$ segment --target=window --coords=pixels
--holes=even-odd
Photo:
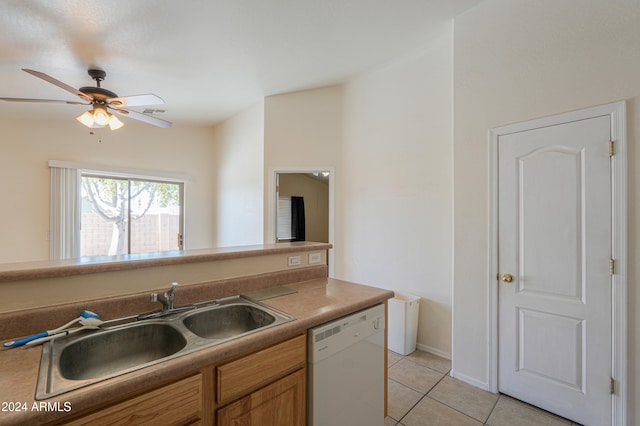
[[[184,187],[190,176],[181,174],[161,172],[148,172],[135,169],[121,169],[54,160],[49,160],[50,174],[50,260],[75,258],[85,256],[111,255],[174,250],[184,249]]]
[[[291,222],[292,224],[291,200],[291,196],[278,196],[277,207],[277,241],[290,241],[296,237],[292,235]]]
[[[80,256],[113,255],[178,250],[183,248],[182,234],[183,184],[174,182],[87,173],[81,173],[81,197]]]

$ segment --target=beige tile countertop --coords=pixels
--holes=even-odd
[[[328,278],[320,278],[288,285],[295,293],[266,300],[261,302],[294,316],[296,320],[215,346],[120,376],[43,401],[34,401],[41,351],[41,347],[24,347],[0,350],[0,425],[36,425],[58,420],[71,413],[76,413],[113,402],[128,394],[133,394],[171,382],[207,366],[244,353],[248,353],[279,342],[301,333],[310,328],[379,303],[383,303],[395,294],[390,291]]]

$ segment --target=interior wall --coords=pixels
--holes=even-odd
[[[49,188],[50,182],[48,160],[58,160],[143,170],[171,172],[190,175],[192,179],[185,184],[185,194],[187,218],[185,226],[185,248],[204,248],[214,246],[213,232],[215,224],[212,220],[215,194],[211,189],[213,178],[211,159],[213,155],[212,128],[175,126],[168,129],[162,129],[147,125],[128,122],[123,128],[113,132],[102,129],[93,130],[94,135],[90,135],[90,130],[76,122],[71,115],[68,121],[35,121],[0,119],[0,130],[2,137],[0,148],[0,178],[4,182],[3,201],[0,210],[0,220],[4,225],[0,256],[1,263],[49,259]]]
[[[263,171],[264,145],[264,103],[260,102],[218,125],[214,128],[215,140],[215,149],[211,167],[215,172],[215,181],[212,191],[216,196],[216,245],[220,247],[259,244],[263,243],[263,199],[264,175]]]
[[[597,0],[533,1],[488,0],[455,19],[454,80],[454,270],[453,371],[456,376],[482,386],[488,382],[488,200],[488,129],[502,125],[621,100],[627,100],[628,180],[628,212],[629,268],[627,272],[629,325],[629,424],[640,423],[640,405],[633,402],[639,399],[640,374],[638,363],[640,356],[640,294],[637,289],[639,268],[640,210],[638,165],[640,161],[637,136],[640,123],[640,111],[637,106],[640,94],[640,2],[623,0],[605,2]]]
[[[329,242],[329,189],[328,182],[319,180],[307,175],[298,173],[279,173],[279,195],[288,196],[303,196],[305,205],[305,233],[307,241],[320,242]]]
[[[321,170],[333,167],[334,197],[340,192],[339,186],[341,169],[340,148],[342,141],[342,86],[331,86],[323,88],[296,92],[272,96],[265,98],[264,165],[265,180],[264,193],[264,204],[265,242],[269,243],[268,239],[270,199],[275,200],[275,193],[271,194],[272,187],[269,183],[274,177],[270,175],[274,170],[309,169]],[[334,256],[339,256],[341,248],[336,245],[332,250]],[[336,222],[333,227],[336,235],[340,233],[340,224]],[[337,200],[333,210],[338,211],[339,207]]]
[[[355,78],[345,86],[344,140],[341,153],[344,168],[337,180],[341,190],[341,208],[336,215],[336,222],[341,223],[342,232],[337,234],[336,245],[342,249],[342,256],[336,256],[336,274],[339,278],[420,296],[418,347],[451,358],[452,210],[452,28],[450,24],[447,29],[424,49]]]

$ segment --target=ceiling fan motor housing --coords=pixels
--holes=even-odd
[[[88,72],[92,79],[96,81],[98,87],[82,87],[78,89],[80,92],[84,93],[93,97],[95,103],[104,104],[109,99],[118,97],[116,93],[100,87],[100,82],[106,78],[106,73],[104,70],[96,69],[89,69]]]
[[[99,87],[82,87],[77,90],[93,97],[95,101],[103,103],[108,99],[113,98],[119,97],[113,92],[103,88]]]

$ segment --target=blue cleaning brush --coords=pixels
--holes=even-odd
[[[30,341],[26,343],[27,346],[41,344],[51,340],[66,336],[77,332],[83,330],[96,330],[100,328],[104,323],[103,321],[97,318],[84,318],[79,321],[80,327],[73,328],[64,330],[49,336],[43,337]]]
[[[85,310],[81,310],[81,316],[55,329],[41,332],[22,338],[9,342],[4,343],[2,347],[9,348],[24,345],[29,342],[33,340],[38,339],[60,333],[75,323],[84,319],[93,318],[99,318],[99,315],[91,311]]]

